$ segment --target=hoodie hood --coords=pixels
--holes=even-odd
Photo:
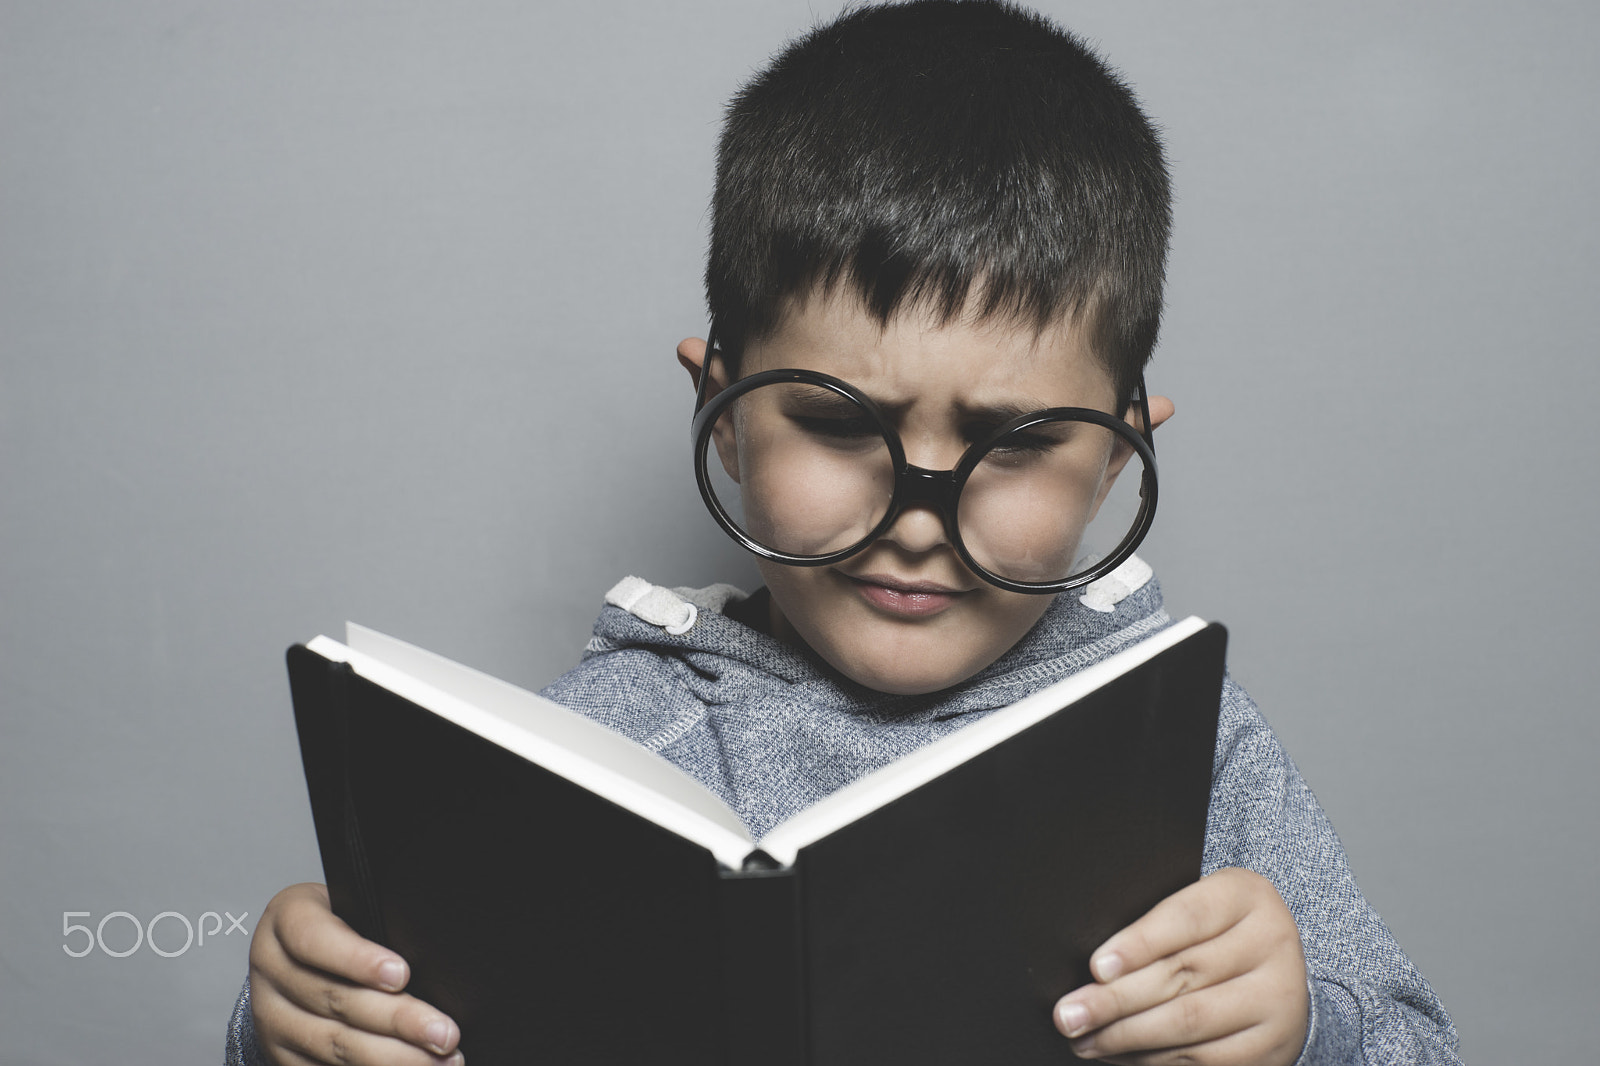
[[[806,648],[785,644],[729,616],[750,597],[730,585],[669,589],[629,577],[610,590],[579,668],[548,686],[544,695],[601,721],[683,767],[737,810],[756,837],[838,788],[976,719],[1114,653],[1169,623],[1151,568],[1135,557],[1095,584],[1058,596],[1029,633],[995,662],[957,686],[921,696],[888,695],[851,682]]]

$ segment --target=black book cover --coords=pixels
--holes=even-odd
[[[400,952],[413,967],[409,991],[451,1015],[461,1025],[463,1053],[475,1065],[658,1062],[841,1066],[893,1064],[1055,1063],[1074,1059],[1049,1017],[1056,998],[1088,980],[1087,957],[1105,938],[1199,875],[1226,636],[1214,623],[984,752],[800,849],[792,865],[775,869],[759,851],[738,872],[720,864],[709,850],[421,707],[299,644],[287,652],[291,685],[319,844],[334,910],[360,933]]]

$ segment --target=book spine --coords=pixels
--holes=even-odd
[[[740,871],[721,870],[718,892],[727,1066],[803,1066],[808,1061],[803,937],[800,876],[795,868],[778,869],[758,850]]]
[[[297,644],[287,655],[297,730],[318,842],[333,911],[363,937],[383,944],[389,943],[367,859],[349,775],[349,741],[353,672],[347,663],[333,663]]]

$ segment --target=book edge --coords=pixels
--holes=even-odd
[[[356,673],[407,700],[710,851],[721,864],[738,870],[755,845],[736,815],[709,790],[667,760],[601,724],[541,696],[413,645],[404,645],[447,672],[460,672],[495,685],[497,708],[489,709],[435,684],[420,679],[373,654],[357,650],[321,634],[306,644],[307,649],[331,661],[348,663]],[[727,814],[723,823],[620,771],[543,734],[534,718],[538,716],[565,715],[564,725],[590,735],[601,747],[628,746],[631,758],[643,757],[660,762],[651,772],[667,773],[690,785]],[[367,633],[404,646],[403,642],[368,629]]]

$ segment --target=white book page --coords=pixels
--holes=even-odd
[[[346,645],[321,635],[306,646],[331,661],[346,662],[359,674],[422,707],[641,816],[709,849],[722,864],[738,870],[754,846],[741,820],[718,797],[673,764],[618,733],[548,699],[415,646],[349,622]]]
[[[1202,629],[1207,623],[1192,615],[1095,664],[943,738],[933,742],[857,780],[775,827],[759,841],[760,848],[785,868],[793,864],[800,849],[900,797],[1058,711]]]

